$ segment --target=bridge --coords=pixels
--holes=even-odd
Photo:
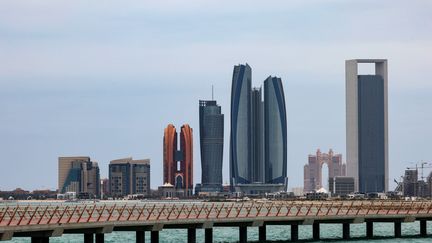
[[[33,202],[8,203],[0,204],[0,240],[10,240],[14,237],[31,237],[31,243],[42,243],[49,242],[50,237],[58,237],[64,234],[83,234],[83,241],[87,243],[94,242],[100,243],[104,242],[104,235],[116,231],[127,231],[136,232],[136,243],[144,243],[145,231],[150,231],[151,242],[159,242],[159,232],[164,229],[187,229],[188,242],[196,242],[196,229],[204,229],[205,235],[205,242],[213,242],[213,227],[239,227],[239,242],[247,242],[247,227],[259,227],[259,241],[266,241],[266,227],[273,225],[286,225],[291,228],[291,241],[298,241],[299,225],[312,225],[313,240],[320,240],[320,224],[342,224],[342,239],[350,239],[350,224],[366,224],[366,237],[372,238],[374,229],[373,224],[377,222],[385,222],[394,224],[394,237],[401,237],[401,225],[405,222],[420,221],[420,236],[427,236],[427,221],[432,220],[432,201],[387,201],[259,201],[237,202],[161,201],[153,201],[145,202],[135,201],[62,203],[58,202],[47,203]]]

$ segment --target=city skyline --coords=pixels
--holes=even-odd
[[[302,167],[307,161],[305,156],[318,147],[324,150],[331,148],[345,155],[345,83],[344,60],[356,58],[385,58],[389,60],[389,135],[389,190],[395,187],[393,181],[413,162],[430,160],[428,140],[432,135],[430,127],[432,103],[430,99],[432,87],[428,53],[432,52],[432,36],[429,32],[431,3],[418,1],[408,4],[398,1],[347,3],[338,1],[305,3],[297,1],[272,5],[261,3],[245,6],[239,3],[230,3],[231,8],[223,8],[214,3],[204,6],[199,3],[169,6],[157,4],[138,4],[134,7],[108,2],[103,10],[92,4],[76,1],[83,8],[65,7],[65,3],[49,2],[21,4],[17,1],[3,1],[0,6],[9,12],[1,15],[0,42],[0,112],[0,149],[2,156],[0,164],[9,168],[0,172],[0,191],[18,187],[29,189],[57,187],[57,158],[61,156],[85,154],[98,161],[102,175],[108,175],[108,164],[110,160],[127,156],[151,158],[153,175],[162,175],[162,159],[161,134],[166,124],[190,124],[194,129],[199,127],[197,100],[211,97],[211,84],[215,86],[215,96],[225,113],[225,127],[227,127],[232,65],[239,63],[251,63],[255,67],[254,80],[264,80],[270,72],[281,77],[285,88],[288,117],[288,164],[298,169],[288,171],[289,187],[302,185]],[[223,166],[224,183],[228,181],[229,155],[228,139],[230,130],[225,128],[225,138]],[[194,182],[201,181],[199,148],[195,150]],[[159,177],[152,176],[152,189],[161,184]],[[366,65],[358,67],[367,74],[372,72],[372,68]],[[200,142],[195,138],[194,147],[198,148]]]

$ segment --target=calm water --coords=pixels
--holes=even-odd
[[[402,234],[404,238],[393,238],[393,223],[374,223],[374,234],[378,238],[373,240],[367,240],[364,238],[365,234],[365,224],[351,224],[351,237],[355,237],[348,242],[366,242],[370,243],[377,242],[390,242],[394,243],[403,242],[428,243],[432,242],[432,236],[428,238],[420,238],[415,236],[419,234],[420,227],[418,222],[412,223],[402,223]],[[342,228],[341,224],[321,224],[321,237],[326,239],[322,241],[346,242],[342,238]],[[290,226],[267,226],[267,240],[274,242],[287,242],[290,238]],[[175,243],[186,242],[187,238],[187,230],[166,229],[160,232],[160,242],[171,242]],[[214,242],[238,242],[238,228],[214,228]],[[115,232],[105,235],[105,242],[135,242],[135,232]],[[83,235],[65,235],[57,238],[51,238],[50,242],[83,242]],[[303,241],[311,241],[312,237],[312,226],[299,226],[299,239]],[[258,228],[248,228],[248,240],[254,242],[258,242]],[[204,242],[204,230],[198,228],[197,233],[197,242]],[[30,242],[30,238],[14,238],[10,243],[19,243]],[[428,233],[432,233],[432,223],[428,223]],[[146,231],[146,242],[150,242],[150,233]]]

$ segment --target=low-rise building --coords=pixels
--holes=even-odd
[[[331,192],[332,196],[344,196],[354,192],[354,179],[353,177],[341,176],[335,176],[337,177],[333,177],[329,178],[329,191]]]

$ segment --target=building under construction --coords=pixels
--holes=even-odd
[[[423,166],[427,164],[422,162],[421,167],[411,168],[407,168],[405,171],[402,182],[398,188],[403,194],[403,196],[408,197],[421,197],[428,198],[432,197],[432,171],[425,179],[423,176],[423,170],[426,168],[432,168],[432,166]],[[419,179],[419,169],[421,174]]]

